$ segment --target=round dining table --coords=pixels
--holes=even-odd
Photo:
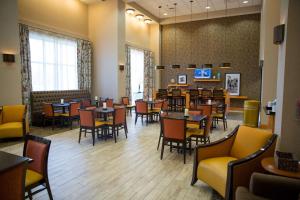
[[[62,110],[62,112],[65,113],[65,108],[68,108],[70,105],[70,103],[62,103],[64,104],[58,103],[53,103],[52,105],[54,109],[57,108],[63,109]]]

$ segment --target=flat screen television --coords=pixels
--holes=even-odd
[[[210,79],[212,74],[212,69],[210,68],[198,68],[194,70],[194,78],[197,79]]]

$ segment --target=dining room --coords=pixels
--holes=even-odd
[[[299,85],[294,84],[300,56],[295,56],[299,30],[299,2],[295,0],[182,0],[178,1],[116,0],[3,0],[0,4],[0,26],[4,28],[0,35],[0,138],[0,199],[6,200],[17,199],[180,199],[228,200],[261,199],[298,199],[300,188],[299,175],[300,161],[298,133],[300,114]]]

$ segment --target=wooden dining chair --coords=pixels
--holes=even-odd
[[[176,111],[182,111],[184,108],[185,107],[184,102],[184,98],[185,97],[181,96],[181,90],[179,89],[173,89],[172,92],[171,110]]]
[[[215,127],[218,123],[220,119],[223,123],[224,131],[226,130],[228,126],[227,125],[227,117],[226,113],[227,105],[225,104],[223,104],[216,107],[216,112],[212,114],[213,118],[213,122],[215,123]]]
[[[157,100],[154,105],[151,111],[149,111],[153,113],[152,114],[153,118],[156,118],[156,121],[159,117],[159,115],[161,111],[163,106],[164,100]]]
[[[183,151],[184,163],[185,165],[186,159],[186,148],[188,143],[189,145],[189,151],[191,155],[191,138],[186,136],[186,120],[184,119],[177,119],[165,117],[162,117],[162,128],[163,138],[161,152],[161,159],[163,159],[164,147],[169,141],[170,143],[170,149],[172,152],[172,142],[178,143],[177,144],[177,149],[181,148]],[[181,143],[181,147],[179,146]]]
[[[52,126],[52,130],[54,130],[55,122],[56,120],[60,120],[60,118],[62,113],[59,113],[55,112],[53,107],[52,103],[48,103],[44,102],[43,105],[43,125],[45,128],[46,122],[47,121],[51,121]]]
[[[200,142],[206,144],[206,143],[210,143],[210,137],[212,122],[212,116],[208,116],[205,121],[205,125],[198,128],[188,128],[187,131],[187,137],[189,137],[192,139],[190,140],[195,139],[194,141],[196,141],[196,144],[197,146],[200,139]]]
[[[111,121],[105,122],[106,125],[112,129],[112,133],[116,144],[117,140],[118,139],[116,139],[119,134],[119,130],[124,129],[126,138],[127,140],[127,134],[128,132],[126,118],[126,108],[124,107],[118,107],[117,109],[116,107],[113,113],[113,120]]]
[[[161,112],[160,115],[159,119],[160,125],[160,131],[158,143],[157,148],[158,151],[160,144],[160,142],[163,137],[162,122],[162,118],[167,116],[168,114],[168,112]]]
[[[104,121],[96,121],[95,118],[95,114],[94,109],[80,109],[79,111],[80,121],[79,138],[78,143],[80,143],[81,139],[81,135],[84,130],[85,135],[86,137],[86,133],[89,132],[92,134],[93,145],[94,147],[95,141],[95,136],[96,132],[98,136],[99,133],[99,130],[103,128],[105,128],[106,124]]]
[[[75,121],[75,120],[79,122],[79,110],[81,105],[80,102],[70,102],[70,105],[68,109],[70,111],[67,113],[62,113],[60,116],[62,117],[63,121],[68,121],[66,122],[70,125],[70,129],[72,129],[73,125],[73,121]]]
[[[191,89],[189,90],[190,98],[190,108],[197,108],[197,106],[199,103],[199,90],[197,89]]]
[[[126,105],[126,111],[127,115],[129,112],[131,117],[132,115],[132,109],[136,108],[135,107],[134,105],[130,104],[130,102],[129,97],[122,97],[122,99],[121,97],[122,103],[125,107]]]
[[[192,109],[190,110],[189,110],[188,114],[194,116],[192,115],[196,116],[203,115],[203,110],[199,109]],[[187,122],[187,128],[200,128],[201,126],[201,122],[189,122],[191,121]]]
[[[48,193],[50,200],[54,200],[53,199],[49,182],[48,173],[48,159],[51,142],[50,140],[40,137],[32,135],[26,135],[25,140],[23,152],[23,156],[34,160],[28,164],[28,168],[26,171],[25,190],[28,194],[29,199],[32,199],[32,196],[46,189]],[[38,189],[33,192],[32,190],[38,187]]]
[[[108,99],[105,100],[107,107],[113,107],[114,103],[113,104],[113,99],[106,98]]]
[[[148,124],[150,116],[151,118],[153,114],[153,113],[148,111],[148,106],[147,102],[146,102],[142,100],[136,100],[135,103],[136,107],[136,111],[135,124],[136,124],[138,117],[141,117],[141,121],[143,125],[143,118],[146,117],[146,124]]]
[[[91,99],[85,99],[81,100],[81,108],[87,108],[92,106]]]

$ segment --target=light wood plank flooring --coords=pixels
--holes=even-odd
[[[128,117],[128,124],[129,132],[127,140],[122,130],[115,145],[112,139],[105,141],[96,141],[95,146],[92,146],[91,134],[81,140],[81,144],[78,144],[78,129],[52,135],[47,137],[52,140],[49,161],[49,177],[54,199],[119,199],[123,200],[130,199],[145,199],[149,200],[164,199],[199,199],[204,200],[221,199],[219,195],[212,191],[212,189],[203,182],[199,181],[194,186],[190,186],[192,170],[192,156],[187,155],[187,163],[183,165],[183,155],[174,151],[170,153],[169,148],[165,148],[164,160],[160,160],[160,151],[156,150],[159,133],[159,124],[157,123],[142,126],[140,120],[135,127],[133,118]],[[211,135],[211,140],[213,141],[223,137],[241,122],[237,120],[228,120],[228,131],[224,133],[221,122],[219,128],[215,129]],[[0,149],[1,150],[21,155],[22,153],[23,144],[21,143]],[[44,191],[34,196],[34,199],[48,199],[47,191]]]

